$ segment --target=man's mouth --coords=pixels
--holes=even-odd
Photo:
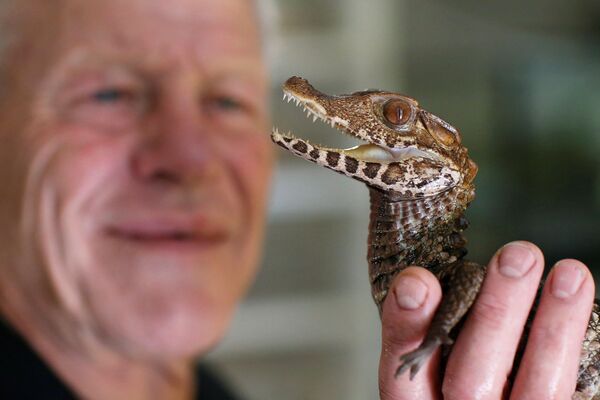
[[[203,246],[222,243],[228,238],[226,229],[212,226],[187,226],[183,224],[169,223],[153,221],[145,221],[143,222],[123,222],[108,226],[106,232],[109,237],[137,244],[150,245],[171,244],[180,245]]]

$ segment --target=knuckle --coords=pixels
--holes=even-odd
[[[471,317],[478,323],[480,323],[489,328],[494,329],[499,329],[503,327],[508,319],[509,319],[510,309],[509,305],[503,300],[494,294],[487,292],[482,292],[476,301],[471,311]]]
[[[400,317],[396,318],[388,318],[384,315],[382,322],[382,343],[386,346],[392,348],[398,348],[402,349],[413,346],[422,340],[426,332],[429,325],[429,319],[425,317],[419,318],[404,318]]]
[[[563,337],[569,334],[568,330],[562,321],[557,321],[553,323],[536,324],[529,334],[528,343],[535,343],[535,346],[550,349],[556,349],[563,344]]]

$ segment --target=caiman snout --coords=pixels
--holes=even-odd
[[[296,76],[292,76],[284,83],[283,88],[284,92],[290,92],[294,93],[294,96],[302,99],[303,100],[309,100],[313,102],[318,102],[327,99],[331,98],[331,96],[320,91],[314,88],[306,79]]]

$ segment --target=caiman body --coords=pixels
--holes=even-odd
[[[474,198],[474,180],[478,167],[469,157],[457,130],[441,119],[422,109],[414,99],[392,92],[372,90],[337,96],[330,96],[318,91],[303,78],[293,77],[284,84],[284,99],[293,100],[304,108],[313,119],[320,119],[346,133],[368,143],[349,149],[334,149],[313,145],[305,140],[273,131],[272,138],[275,143],[300,157],[365,183],[369,188],[371,205],[368,244],[369,277],[374,300],[380,312],[390,284],[397,273],[412,264],[426,267],[437,276],[442,286],[443,297],[424,340],[417,350],[401,356],[397,374],[409,370],[413,377],[433,351],[441,345],[450,346],[457,327],[477,296],[485,275],[485,267],[465,258],[467,251],[463,232],[468,225],[463,213]],[[583,346],[577,388],[574,399],[600,399],[600,322],[599,307],[595,303]]]

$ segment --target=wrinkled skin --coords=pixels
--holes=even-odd
[[[34,0],[12,17],[25,26],[21,42],[12,50],[6,70],[14,77],[0,100],[0,151],[3,206],[0,210],[1,242],[2,310],[45,357],[53,359],[62,345],[92,359],[96,357],[116,363],[114,354],[162,364],[188,359],[208,351],[223,334],[237,304],[255,275],[263,229],[266,197],[272,158],[267,132],[266,77],[258,31],[251,2],[240,0],[181,0],[173,4],[159,0],[60,1],[60,5]],[[69,371],[80,363],[62,360],[52,365],[69,381]]]

